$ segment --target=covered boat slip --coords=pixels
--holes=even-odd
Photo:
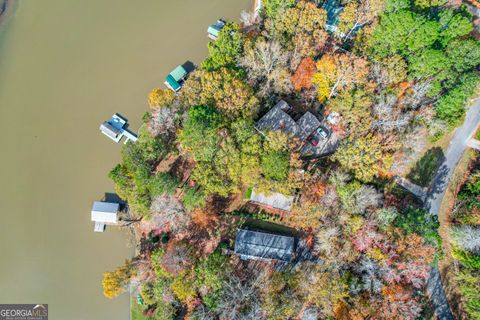
[[[242,259],[261,260],[271,260],[290,261],[292,260],[295,248],[295,238],[291,237],[249,230],[239,229],[237,233],[234,250]]]
[[[179,91],[182,85],[181,83],[188,74],[187,70],[181,65],[178,65],[173,71],[169,73],[165,79],[165,85],[174,91]]]
[[[95,232],[103,232],[106,225],[116,225],[118,222],[118,213],[120,209],[120,204],[118,203],[109,202],[95,201],[92,206],[91,213],[91,221],[95,222],[94,229]]]
[[[210,38],[213,40],[217,40],[220,32],[223,28],[225,25],[225,21],[221,19],[219,19],[213,24],[209,26],[207,30],[208,36]]]
[[[124,144],[131,140],[133,142],[137,141],[137,136],[133,133],[126,129],[127,127],[127,120],[117,114],[114,114],[111,119],[102,123],[99,128],[102,133],[112,140],[117,143],[124,137],[126,137]]]

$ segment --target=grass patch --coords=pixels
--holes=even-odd
[[[253,187],[250,187],[246,190],[245,195],[245,199],[250,199],[253,191]]]
[[[434,147],[427,151],[424,155],[415,165],[407,176],[410,181],[422,187],[428,187],[430,183],[434,177],[437,170],[443,161],[445,157],[442,149],[438,147]]]

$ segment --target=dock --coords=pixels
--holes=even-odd
[[[222,19],[220,19],[215,22],[215,23],[210,25],[207,30],[208,37],[213,40],[216,41],[220,32],[224,27],[226,23],[227,22]]]
[[[117,203],[101,201],[95,201],[92,206],[91,213],[91,219],[94,223],[94,232],[104,232],[107,225],[118,225],[118,213],[120,209],[120,205]]]
[[[125,145],[129,141],[136,142],[138,138],[136,134],[133,133],[127,129],[127,120],[123,118],[118,114],[114,114],[111,119],[102,123],[99,128],[102,133],[112,140],[117,143],[125,136]]]

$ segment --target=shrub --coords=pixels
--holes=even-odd
[[[285,180],[288,176],[289,168],[289,158],[287,152],[277,151],[273,151],[268,153],[262,157],[262,172],[267,178],[279,181]]]
[[[464,266],[470,269],[479,270],[480,270],[480,255],[475,255],[463,250],[456,248],[452,251],[452,256],[457,260]]]
[[[179,183],[178,179],[177,179],[168,173],[160,172],[151,178],[149,182],[149,187],[150,193],[152,197],[166,193],[171,195],[174,194],[177,187]]]
[[[186,209],[191,210],[196,208],[200,208],[205,206],[206,199],[206,195],[204,191],[194,188],[188,188],[184,195],[182,200],[184,205]]]

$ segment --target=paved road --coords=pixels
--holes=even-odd
[[[480,99],[477,99],[474,105],[469,108],[463,125],[456,130],[455,134],[448,147],[443,164],[439,168],[430,188],[429,188],[425,205],[431,214],[438,215],[441,203],[450,179],[456,166],[458,163],[467,147],[467,142],[474,132],[480,121]]]
[[[476,100],[475,104],[469,108],[463,125],[457,129],[454,136],[449,145],[446,153],[444,162],[439,168],[430,188],[427,193],[427,198],[425,202],[425,206],[431,214],[438,215],[442,200],[444,196],[454,170],[461,158],[467,147],[467,143],[469,139],[473,134],[480,121],[480,100]],[[427,291],[431,299],[432,306],[434,307],[436,316],[441,320],[454,320],[452,313],[443,289],[439,271],[437,268],[432,268],[430,277],[427,283]]]

